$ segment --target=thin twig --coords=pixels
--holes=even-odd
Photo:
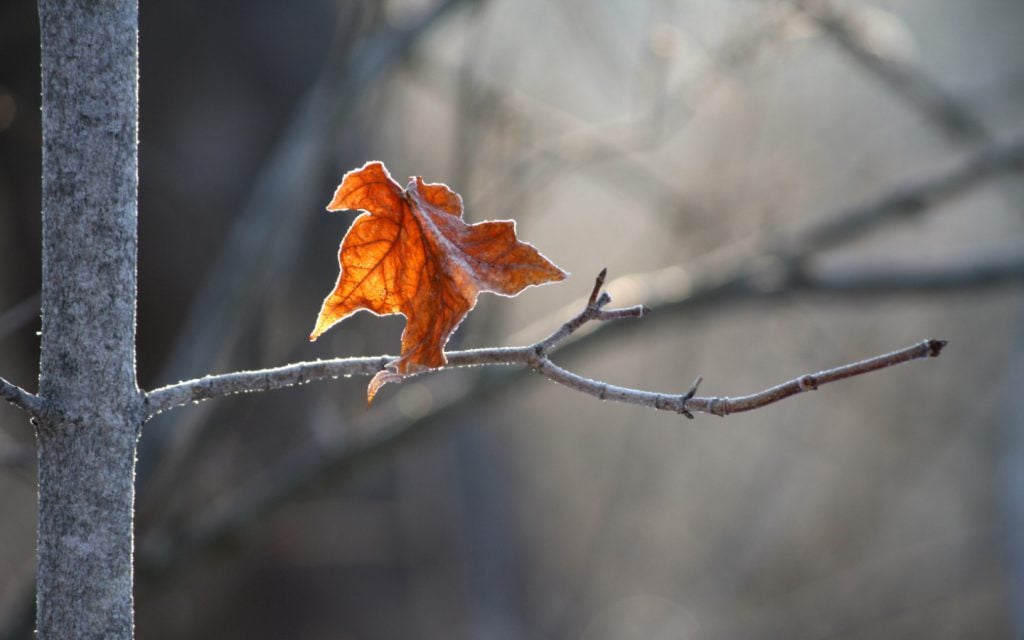
[[[28,412],[34,417],[39,417],[43,412],[45,408],[43,400],[38,396],[29,392],[1,377],[0,378],[0,398]]]
[[[697,411],[721,415],[754,409],[823,384],[925,356],[937,356],[945,342],[936,340],[928,340],[906,349],[816,374],[810,374],[755,394],[736,399],[694,396],[698,382],[685,394],[668,394],[621,387],[583,377],[554,364],[548,357],[563,341],[588,322],[642,317],[648,310],[642,306],[605,310],[611,296],[601,290],[605,274],[603,269],[583,310],[543,340],[529,346],[479,349],[449,352],[444,369],[491,365],[526,365],[555,382],[601,399],[629,403],[680,413],[692,418],[691,411]],[[183,404],[231,394],[273,390],[323,379],[357,375],[371,375],[383,370],[394,359],[393,355],[367,358],[350,358],[298,363],[276,368],[208,376],[167,386],[148,393],[146,399],[148,417]]]
[[[903,349],[864,360],[811,374],[807,374],[781,384],[750,395],[733,398],[706,397],[693,397],[681,405],[692,411],[699,411],[720,416],[757,409],[802,392],[816,390],[822,385],[860,375],[917,359],[938,356],[947,343],[943,340],[929,339]]]
[[[639,405],[683,414],[692,419],[691,412],[695,411],[721,416],[757,409],[802,392],[815,390],[821,385],[885,368],[915,359],[938,356],[946,342],[942,340],[929,339],[897,351],[816,373],[804,375],[789,381],[753,394],[736,398],[720,397],[699,397],[694,395],[700,379],[685,394],[665,394],[616,386],[583,377],[557,366],[545,358],[538,359],[533,366],[537,372],[554,381],[576,390],[602,399]]]

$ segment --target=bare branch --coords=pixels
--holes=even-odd
[[[41,416],[44,410],[44,403],[40,397],[25,390],[0,376],[0,398],[30,413],[33,417],[37,417]]]
[[[547,355],[587,322],[642,317],[648,310],[642,306],[605,310],[612,297],[601,291],[606,273],[603,269],[584,309],[545,339],[529,346],[465,350],[446,353],[447,363],[443,369],[491,365],[526,365],[555,382],[603,400],[612,400],[680,413],[692,418],[691,410],[721,415],[754,409],[819,385],[875,370],[913,359],[938,355],[945,341],[927,340],[913,347],[835,369],[808,375],[752,395],[736,399],[694,396],[699,380],[684,394],[668,394],[621,387],[583,377],[553,363]],[[386,368],[394,356],[378,356],[369,358],[348,358],[298,363],[276,368],[207,376],[154,390],[146,395],[147,417],[177,406],[230,394],[273,390],[328,378],[357,375],[372,375]]]

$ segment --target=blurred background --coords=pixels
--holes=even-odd
[[[520,234],[573,276],[509,299],[485,295],[448,347],[524,344],[542,338],[579,309],[604,266],[616,305],[647,303],[655,312],[584,333],[553,357],[573,371],[622,385],[679,393],[700,373],[705,395],[738,395],[934,336],[951,341],[941,357],[850,380],[745,415],[695,418],[596,401],[526,373],[507,370],[452,371],[387,386],[367,410],[364,379],[340,380],[178,409],[148,423],[138,452],[137,627],[138,638],[485,638],[489,639],[922,638],[1020,637],[1024,630],[1024,299],[1024,4],[1013,0],[881,0],[869,3],[780,0],[360,0],[141,2],[140,275],[138,370],[144,389],[202,375],[317,358],[396,353],[403,319],[357,315],[312,344],[305,338],[337,275],[337,247],[354,214],[323,211],[342,174],[370,159],[382,159],[400,183],[413,174],[450,185],[466,199],[468,220],[515,218]],[[39,297],[39,45],[34,2],[2,0],[0,21],[0,374],[35,389]],[[22,412],[0,405],[0,629],[9,639],[31,636],[35,522],[33,433]]]

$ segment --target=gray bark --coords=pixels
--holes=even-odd
[[[39,7],[41,34],[43,129],[43,245],[42,332],[39,393],[46,407],[37,424],[39,485],[37,631],[39,638],[131,638],[133,633],[132,571],[135,446],[142,422],[142,400],[135,377],[135,326],[137,223],[137,63],[138,8],[136,0],[40,0]]]

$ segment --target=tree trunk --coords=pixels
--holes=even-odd
[[[135,444],[142,424],[142,399],[135,378],[135,322],[137,226],[137,62],[138,9],[136,0],[40,0],[43,126],[43,232],[42,335],[39,393],[48,410],[37,426],[39,483],[37,628],[38,638],[131,638],[133,633],[132,571]]]

